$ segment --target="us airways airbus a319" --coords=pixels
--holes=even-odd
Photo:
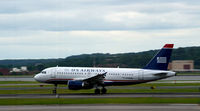
[[[95,94],[105,94],[107,91],[106,86],[119,85],[129,85],[143,83],[162,79],[167,78],[173,76],[175,76],[175,72],[169,71],[167,71],[169,61],[171,56],[172,50],[174,45],[172,44],[165,44],[163,48],[159,51],[145,67],[141,69],[133,68],[111,68],[89,67],[55,67],[47,68],[42,71],[34,76],[34,79],[39,82],[45,83],[54,84],[54,88],[53,93],[56,94],[57,85],[60,84],[64,84],[68,85],[68,89],[72,90],[89,89],[95,88]]]

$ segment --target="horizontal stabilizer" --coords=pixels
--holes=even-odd
[[[168,74],[166,73],[158,73],[153,75],[157,76],[166,76]]]

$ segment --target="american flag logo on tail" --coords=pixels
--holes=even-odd
[[[167,63],[167,57],[157,57],[157,63]]]

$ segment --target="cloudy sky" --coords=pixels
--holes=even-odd
[[[72,55],[94,53],[112,53],[135,52],[144,51],[154,49],[158,49],[166,43],[174,43],[175,47],[200,46],[200,0],[0,0],[0,59],[9,59],[52,58],[60,58]]]

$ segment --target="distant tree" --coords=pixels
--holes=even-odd
[[[45,68],[43,64],[41,63],[37,64],[36,63],[37,70],[40,71],[41,71]]]

